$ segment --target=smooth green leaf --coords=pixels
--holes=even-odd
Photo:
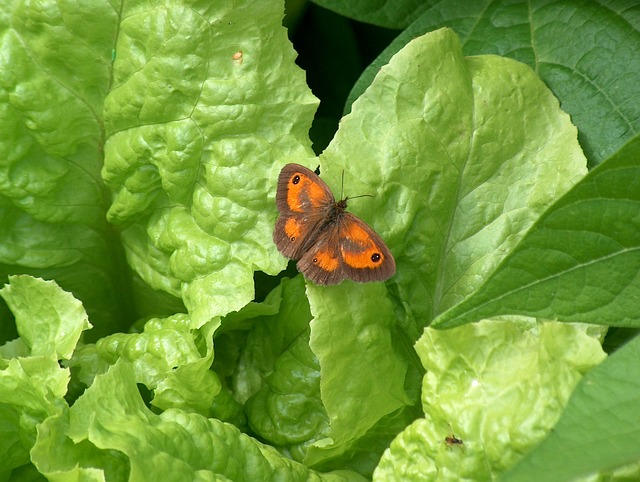
[[[309,463],[318,463],[329,455],[333,456],[337,447],[343,447],[337,452],[344,452],[353,441],[361,437],[383,417],[412,403],[405,391],[405,381],[408,370],[408,356],[400,342],[401,335],[394,324],[393,308],[388,298],[386,287],[382,284],[361,285],[350,283],[337,286],[320,288],[309,285],[307,289],[314,319],[311,323],[311,333],[310,346],[320,362],[320,387],[322,400],[330,421],[330,431],[326,440],[316,442],[307,459]]]
[[[574,387],[585,372],[602,361],[605,356],[599,342],[590,326],[523,320],[504,321],[488,320],[446,331],[427,328],[415,346],[426,371],[422,387],[422,401],[425,418],[416,421],[399,435],[385,454],[374,474],[374,480],[493,480],[509,468],[544,436],[557,420]],[[448,447],[444,439],[451,434],[464,441],[462,447]]]
[[[636,464],[635,477],[625,480],[636,480],[638,474],[637,463],[640,458],[640,414],[638,407],[640,400],[640,338],[636,337],[601,364],[586,374],[572,395],[561,418],[546,439],[500,480],[506,482],[528,481],[533,480],[542,482],[572,479],[605,469],[611,469],[630,463]]]
[[[344,16],[353,18],[361,22],[365,22],[384,27],[397,29],[405,27],[409,24],[432,4],[438,4],[433,0],[316,0],[312,2],[339,13]]]
[[[413,339],[438,314],[466,298],[516,245],[543,211],[586,173],[585,160],[576,140],[576,131],[554,97],[529,68],[515,61],[493,56],[464,58],[458,39],[451,30],[443,29],[413,40],[381,71],[365,94],[355,103],[352,113],[344,118],[334,140],[321,157],[323,178],[338,188],[343,169],[346,195],[371,194],[374,198],[352,201],[351,210],[373,226],[388,244],[396,259],[398,273],[388,282],[398,312],[406,311],[414,326],[402,326]]]
[[[494,54],[510,57],[530,65],[557,96],[579,130],[579,139],[591,165],[596,165],[614,153],[640,130],[640,104],[629,100],[640,97],[640,83],[637,78],[640,67],[640,24],[634,4],[624,0],[583,2],[571,0],[543,0],[525,1],[485,0],[477,2],[461,2],[457,0],[445,0],[428,5],[421,3],[411,13],[419,16],[366,70],[354,87],[347,102],[347,110],[371,83],[378,71],[397,52],[415,37],[445,26],[453,29],[459,34],[465,55]],[[366,21],[370,13],[361,9],[356,18]]]
[[[106,129],[104,178],[115,197],[108,214],[110,221],[123,227],[123,238],[132,266],[149,285],[182,297],[196,328],[213,317],[238,310],[253,298],[252,278],[254,269],[276,274],[285,264],[270,240],[276,209],[265,209],[267,203],[272,207],[277,166],[288,158],[300,160],[312,156],[307,134],[317,102],[305,84],[303,72],[293,63],[295,54],[281,25],[283,3],[275,0],[263,2],[167,4],[151,9],[144,3],[124,6],[116,45],[112,88],[105,102],[105,125]]]
[[[616,326],[639,327],[640,323],[638,304],[640,297],[640,137],[630,143],[615,156],[596,168],[545,213],[516,248],[492,274],[479,289],[461,303],[442,315],[434,322],[434,326],[445,328],[488,317],[509,314],[520,314],[564,321],[578,321]]]
[[[92,328],[81,302],[74,298],[71,294],[64,291],[54,282],[23,275],[21,276],[11,276],[7,285],[0,289],[0,294],[5,300],[16,318],[16,325],[21,338],[33,356],[53,356],[57,359],[69,359],[73,352],[83,331]]]

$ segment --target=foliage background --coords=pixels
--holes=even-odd
[[[1,292],[2,392],[4,480],[90,478],[111,480],[226,476],[231,479],[284,478],[491,480],[553,480],[581,475],[589,480],[636,479],[638,466],[606,471],[639,460],[637,339],[615,351],[636,333],[640,297],[638,147],[640,47],[637,4],[633,2],[381,1],[289,3],[284,31],[280,2],[179,2],[120,4],[102,2],[6,2],[2,5],[0,167],[0,274],[26,273],[54,280],[84,305],[49,283],[18,276]],[[269,241],[274,218],[273,189],[280,166],[292,161],[321,166],[322,175],[335,189],[344,170],[347,192],[376,192],[372,201],[351,207],[381,233],[398,258],[398,275],[385,284],[320,288],[275,276],[285,264]],[[613,355],[603,363],[602,329],[566,323],[577,321],[612,327],[604,344]],[[465,450],[448,450],[442,442],[451,431],[465,440]],[[430,128],[412,125],[416,115]],[[485,53],[522,61],[527,67]]]

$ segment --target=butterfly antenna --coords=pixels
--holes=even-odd
[[[373,195],[367,194],[344,198],[344,168],[342,171],[342,181],[341,194],[340,199],[346,199],[348,198],[350,200],[363,197],[374,197]]]
[[[373,195],[367,194],[362,194],[364,195],[352,196],[354,197],[349,197],[349,201],[350,200],[363,197],[374,197]]]

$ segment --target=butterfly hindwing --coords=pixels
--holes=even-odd
[[[332,284],[336,284],[342,281],[345,277],[342,260],[339,248],[339,228],[337,223],[327,227],[318,238],[316,242],[303,255],[297,264],[298,270],[308,279],[317,284],[325,285]]]

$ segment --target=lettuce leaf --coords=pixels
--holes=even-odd
[[[384,285],[345,283],[335,287],[307,288],[313,318],[310,344],[320,363],[322,400],[331,421],[329,438],[310,447],[306,461],[317,464],[352,445],[384,417],[415,404],[415,379],[420,375],[411,343],[434,316],[473,293],[482,281],[519,242],[541,213],[586,173],[585,160],[576,141],[576,131],[554,98],[528,67],[506,59],[489,56],[465,58],[455,34],[444,29],[413,40],[382,69],[342,122],[334,140],[320,158],[323,178],[336,187],[343,172],[348,192],[375,194],[372,200],[352,203],[353,210],[382,234],[395,256],[399,272]]]
[[[71,372],[60,366],[59,360],[69,358],[82,332],[91,327],[81,303],[70,294],[60,289],[56,283],[22,275],[10,277],[8,284],[0,290],[0,294],[11,308],[15,316],[19,338],[0,347],[0,413],[1,423],[0,450],[4,462],[0,468],[0,480],[8,480],[15,469],[29,465],[30,461],[29,452],[35,441],[38,425],[49,417],[61,414],[67,405],[64,399]]]
[[[309,346],[311,314],[305,292],[305,284],[301,276],[291,279],[283,279],[280,286],[273,290],[263,304],[267,306],[277,305],[277,312],[253,316],[253,325],[244,343],[232,381],[236,398],[245,404],[249,427],[260,439],[268,442],[299,461],[304,460],[308,446],[319,438],[323,438],[328,429],[328,418],[320,396],[320,368],[316,357]],[[255,314],[255,309],[248,307],[249,312]]]
[[[635,294],[635,143],[588,175],[576,128],[532,68],[497,56],[464,57],[465,41],[446,28],[411,40],[370,81],[328,148],[317,159],[311,152],[308,131],[316,105],[281,24],[283,5],[277,2],[135,4],[75,4],[64,1],[0,6],[0,109],[0,273],[28,272],[55,279],[86,306],[52,283],[18,276],[2,292],[0,338],[17,338],[0,347],[0,421],[7,464],[0,471],[0,480],[110,480],[174,478],[200,480],[416,479],[494,479],[505,472],[550,431],[580,378],[603,359],[601,329],[518,318],[490,319],[444,332],[425,327],[433,323],[476,321],[506,313],[594,323],[632,325]],[[277,174],[283,164],[295,161],[321,169],[322,178],[338,193],[372,195],[350,203],[350,209],[378,231],[397,258],[398,273],[385,283],[320,287],[295,279],[268,278],[286,266],[271,239]],[[540,256],[524,256],[528,268],[545,275],[568,265],[562,249],[579,247],[578,267],[555,277],[526,278],[512,262],[533,245]],[[620,362],[609,381],[598,377],[599,396],[632,383]],[[594,436],[591,448],[599,465],[624,463],[634,450],[617,457]],[[579,387],[577,406],[613,408]],[[598,288],[625,296],[593,296],[593,284],[581,283],[593,269],[600,275]],[[558,426],[558,444],[581,450],[567,435],[580,421]],[[550,454],[543,446],[523,467],[544,466]],[[536,237],[550,218],[558,236]],[[584,474],[584,460],[574,459],[571,474]],[[612,420],[610,437],[626,433]],[[393,13],[417,13],[408,3]],[[90,318],[96,327],[81,339]],[[555,9],[533,8],[535,16]],[[633,72],[631,60],[619,72]],[[584,231],[600,234],[583,241]],[[462,443],[446,444],[455,435]],[[261,303],[261,296],[280,283]]]
[[[132,319],[131,298],[126,282],[128,269],[119,243],[105,217],[109,201],[100,178],[103,137],[101,113],[110,82],[110,58],[113,40],[117,35],[117,13],[109,2],[73,3],[43,2],[39,4],[11,2],[0,5],[0,27],[3,54],[0,58],[0,159],[0,275],[24,273],[56,280],[58,284],[83,300],[96,328],[90,336],[96,338],[112,332],[113,328],[124,329]]]
[[[397,385],[396,391],[403,397],[406,366],[402,358],[393,354],[394,347],[389,344],[389,327],[380,326],[376,337],[376,326],[366,328],[370,335],[370,354],[390,359],[391,375],[376,381],[372,375],[352,383],[351,394],[340,393],[341,381],[329,385],[329,390],[322,390],[322,376],[338,377],[345,366],[339,363],[325,363],[329,371],[323,374],[318,358],[312,349],[319,347],[324,358],[326,352],[337,358],[338,351],[327,352],[328,344],[337,342],[330,334],[336,332],[335,327],[324,327],[325,340],[310,341],[309,322],[312,317],[303,278],[299,276],[293,279],[283,279],[280,285],[270,293],[264,303],[249,305],[236,315],[226,317],[222,325],[225,334],[216,340],[232,344],[231,331],[249,329],[246,337],[241,339],[241,350],[237,359],[224,358],[227,363],[235,363],[237,368],[230,374],[234,397],[244,403],[249,430],[262,440],[266,441],[291,458],[321,470],[349,468],[370,477],[383,450],[397,432],[415,417],[411,407],[405,411],[406,403],[375,399],[384,391],[383,384]],[[335,435],[341,427],[329,419],[329,410],[340,413],[345,423],[340,441]],[[352,416],[359,416],[358,433],[348,433],[352,426],[346,423]],[[352,366],[352,372],[366,374],[368,367]],[[352,357],[343,352],[342,356],[347,363],[358,360],[358,354]],[[376,391],[369,390],[368,383],[377,383],[382,386]],[[311,325],[312,332],[323,314],[319,313]],[[352,337],[344,336],[345,350]],[[362,417],[364,406],[370,415]],[[340,405],[340,396],[349,403]],[[397,380],[391,378],[399,373]],[[358,330],[357,323],[352,329]]]
[[[570,398],[559,421],[543,442],[530,452],[514,467],[499,480],[506,482],[515,482],[535,479],[541,482],[562,479],[573,479],[591,474],[604,468],[623,467],[612,474],[606,474],[601,480],[618,477],[622,480],[636,480],[640,473],[640,465],[638,461],[640,454],[640,417],[637,409],[640,396],[639,374],[640,360],[640,338],[636,337],[598,366],[585,375]]]
[[[640,125],[640,106],[628,100],[640,97],[640,85],[637,81],[637,73],[640,68],[640,58],[637,54],[637,35],[640,28],[635,11],[622,1],[577,2],[573,1],[551,2],[544,1],[518,2],[491,1],[464,3],[462,9],[460,0],[444,0],[436,2],[414,2],[410,0],[393,3],[379,2],[379,9],[370,2],[345,2],[338,0],[316,0],[323,6],[357,19],[403,30],[365,70],[354,86],[346,103],[346,112],[371,83],[378,72],[400,50],[414,38],[446,26],[453,29],[460,37],[464,55],[494,54],[511,58],[530,66],[561,101],[563,109],[571,115],[572,121],[579,129],[579,138],[591,168],[605,160],[636,136]]]
[[[105,163],[101,174],[115,197],[108,213],[109,221],[122,228],[122,237],[130,264],[149,285],[182,297],[196,329],[212,318],[240,309],[253,298],[252,275],[256,269],[275,275],[285,264],[271,244],[271,232],[276,212],[266,209],[277,174],[277,165],[289,159],[303,160],[312,156],[307,134],[317,102],[306,86],[303,72],[294,64],[294,53],[281,22],[283,3],[274,0],[257,4],[245,1],[238,4],[174,4],[150,9],[146,4],[124,5],[114,55],[112,88],[105,100]]]
[[[138,383],[142,383],[153,392],[152,404],[160,409],[179,408],[207,415],[215,397],[220,391],[220,383],[214,372],[209,370],[213,357],[213,332],[219,321],[214,319],[198,329],[192,329],[188,315],[179,314],[165,319],[152,319],[146,322],[143,333],[135,334],[115,334],[98,341],[96,345],[97,355],[108,363],[113,364],[120,360],[126,360],[133,365]]]
[[[348,192],[376,195],[373,199],[352,203],[352,211],[367,221],[382,235],[396,257],[397,273],[390,281],[395,308],[415,326],[402,326],[412,339],[438,314],[464,300],[518,243],[542,213],[586,174],[586,163],[576,139],[577,133],[568,116],[559,109],[558,101],[528,67],[509,59],[492,56],[464,57],[459,40],[451,30],[442,29],[408,43],[376,77],[373,83],[354,105],[351,114],[345,117],[333,141],[320,158],[323,176],[330,185],[337,186],[343,170]],[[380,293],[355,294],[376,300]],[[353,284],[343,284],[341,289],[351,291]]]
[[[50,437],[40,437],[34,449],[35,463],[43,473],[60,478],[78,473],[77,461],[84,457],[84,465],[89,461],[93,464],[90,471],[96,475],[101,470],[105,474],[124,471],[123,462],[127,462],[131,480],[271,480],[276,477],[280,480],[328,480],[332,481],[363,480],[358,474],[345,471],[323,474],[312,471],[283,457],[272,447],[266,446],[243,434],[233,425],[180,410],[169,409],[157,416],[146,408],[138,392],[132,367],[124,361],[118,361],[104,374],[97,376],[94,383],[68,412],[47,421],[46,429],[58,425],[56,432],[65,434],[64,442],[53,447]],[[49,450],[59,453],[66,452],[62,457],[50,457]]]
[[[536,445],[555,424],[575,386],[586,372],[605,358],[599,338],[604,330],[582,325],[521,319],[500,320],[486,320],[445,331],[427,328],[415,347],[426,371],[422,387],[422,403],[425,417],[416,421],[400,434],[385,453],[374,475],[375,480],[493,480],[517,462],[521,456]],[[444,439],[453,435],[464,442],[461,446],[448,447]]]
[[[57,360],[70,358],[83,331],[92,327],[82,304],[69,293],[62,291],[55,282],[35,278],[25,275],[9,277],[9,283],[0,290],[0,295],[4,298],[15,317],[18,331],[28,353],[32,356],[51,356]],[[37,304],[32,301],[38,300]]]
[[[640,209],[640,138],[631,142],[610,159],[593,170],[566,195],[552,206],[536,223],[518,246],[472,295],[437,319],[433,326],[450,327],[489,316],[517,314],[569,321],[576,321],[605,324],[611,326],[640,327],[640,312],[635,309],[640,293],[640,234],[638,216]]]
[[[360,285],[351,283],[348,290],[342,286],[321,288],[309,286],[308,290],[314,319],[311,323],[311,333],[310,346],[320,362],[320,388],[322,400],[330,420],[330,431],[325,439],[317,442],[309,452],[308,463],[318,463],[345,451],[384,417],[413,403],[407,394],[405,386],[410,373],[408,348],[403,335],[393,323],[394,313],[384,285]]]

